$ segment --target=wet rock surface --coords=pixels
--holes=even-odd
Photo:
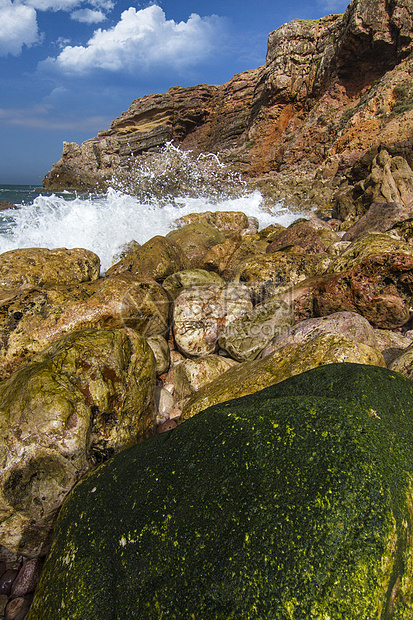
[[[25,559],[21,556],[14,554],[0,546],[0,618],[6,620],[23,620],[26,618],[32,602],[34,594],[44,563],[44,558]]]
[[[69,334],[21,368],[0,384],[1,467],[0,476],[0,543],[12,551],[30,556],[42,554],[47,548],[54,519],[63,500],[75,484],[91,467],[146,436],[154,427],[153,395],[155,382],[155,362],[152,352],[143,338],[132,332],[117,330],[84,330]]]
[[[408,379],[386,369],[355,364],[334,364],[313,370],[251,395],[210,408],[171,431],[124,452],[85,478],[76,488],[60,514],[53,546],[43,571],[28,620],[60,616],[61,609],[74,620],[136,616],[157,618],[165,612],[173,619],[192,616],[204,620],[234,617],[242,619],[305,617],[340,616],[350,620],[361,617],[372,620],[382,616],[408,618],[412,610],[411,557],[412,427],[413,385]],[[407,559],[397,563],[396,549]]]
[[[169,329],[170,315],[170,296],[156,281],[142,279],[129,273],[101,279],[90,285],[46,288],[24,288],[13,291],[0,302],[0,378],[6,378],[24,361],[28,360],[68,332],[85,329],[108,329],[128,327],[147,337],[166,333]]]
[[[274,420],[261,430],[250,421],[217,432],[217,418],[197,435],[200,426],[205,407],[218,406],[226,421],[235,397],[251,398],[256,418],[262,403],[258,390],[268,387],[287,398],[304,394],[328,399],[324,407],[312,409],[306,400],[294,411],[288,448],[281,463],[295,463],[295,447],[305,425],[321,419],[334,400],[340,416],[305,446],[306,464],[325,458],[326,432],[334,449],[344,437],[338,431],[345,411],[360,425],[344,432],[346,438],[374,439],[376,451],[366,470],[369,483],[360,482],[360,504],[342,501],[328,533],[335,532],[330,546],[320,542],[317,564],[326,570],[312,582],[317,604],[302,603],[307,581],[301,576],[297,595],[289,597],[294,575],[282,570],[282,609],[286,619],[297,613],[313,619],[339,612],[344,617],[411,619],[412,609],[411,527],[409,510],[401,517],[400,506],[410,505],[410,485],[390,492],[401,451],[388,448],[387,414],[381,406],[390,399],[404,410],[397,399],[412,379],[413,239],[412,9],[404,0],[353,0],[345,13],[310,22],[297,20],[270,34],[265,67],[239,74],[223,86],[176,87],[164,94],[139,99],[103,133],[81,145],[65,143],[62,159],[44,181],[50,187],[105,189],[105,176],[115,172],[133,193],[138,161],[159,162],[157,148],[169,141],[198,153],[219,151],[223,160],[248,177],[248,188],[259,188],[270,209],[277,199],[312,212],[287,228],[278,226],[261,229],[243,213],[212,212],[186,215],[168,237],[156,236],[140,247],[133,240],[102,279],[97,257],[83,250],[18,250],[0,255],[0,396],[2,479],[0,483],[1,540],[19,555],[0,560],[0,617],[24,619],[33,595],[30,567],[45,550],[62,501],[76,482],[112,454],[139,441],[158,465],[163,448],[182,435],[177,466],[166,467],[168,492],[183,460],[196,468],[203,456],[204,439],[220,438],[219,459],[224,469],[232,445],[242,457],[252,444],[244,429],[253,428],[266,439],[265,449],[278,444],[267,440],[279,427]],[[256,571],[269,564],[266,552],[257,560],[250,552],[251,532],[231,523],[213,548],[205,572],[191,566],[197,585],[182,594],[182,579],[175,583],[174,562],[147,608],[177,606],[176,619],[186,616],[189,597],[199,587],[211,620],[220,617],[223,600],[231,609],[239,579],[222,594],[215,594],[226,581],[220,573],[212,588],[205,580],[220,570],[216,559],[234,533],[241,532],[240,554],[253,559],[235,614],[241,619],[254,589]],[[80,595],[106,584],[97,612],[93,601],[80,618],[104,618],[110,609],[111,560],[135,543],[134,532],[127,536],[120,530],[101,578],[102,548],[87,557],[87,582],[80,582],[81,570],[63,586]],[[155,530],[142,525],[142,539],[161,537],[169,553],[144,554],[139,571],[168,566],[183,530],[197,537],[197,552],[212,541],[208,533],[176,522],[171,509]],[[350,537],[364,554],[378,537],[356,537],[370,527],[380,510],[382,553],[360,559],[363,570],[347,569],[335,609],[329,607],[338,590],[327,590],[338,553],[348,562]],[[181,169],[158,173],[155,187],[143,180],[139,190],[148,198],[169,179],[172,201],[178,186],[193,194]],[[215,457],[179,490],[187,507],[189,488],[196,499],[190,504],[204,510],[203,488]],[[262,549],[273,549],[279,532],[287,532],[291,505],[277,511]],[[236,487],[241,494],[260,485],[249,460],[242,462]],[[330,495],[313,495],[312,511],[317,528],[333,506]],[[220,519],[234,486],[219,478],[211,493],[224,492],[219,508],[203,516]],[[371,480],[391,469],[391,480],[366,499]],[[105,489],[110,495],[99,516],[112,507],[120,486],[111,478]],[[47,575],[37,600],[47,604],[56,594]],[[347,539],[354,504],[366,518]],[[365,571],[371,571],[369,603],[359,603],[364,583]],[[158,492],[156,475],[151,473],[144,482],[151,498]],[[366,377],[373,395],[365,400],[357,391]],[[292,554],[298,539],[294,530],[285,546],[286,554]],[[59,617],[41,609],[37,601],[33,618]],[[227,181],[215,168],[217,197]],[[326,384],[315,379],[334,368],[335,377]],[[114,525],[120,528],[133,512],[124,510]],[[127,585],[132,574],[119,571],[115,579]],[[338,464],[340,482],[349,480],[342,460]],[[92,485],[86,506],[93,508],[97,490]],[[73,569],[69,552],[59,576]],[[307,465],[294,466],[294,485]],[[357,409],[346,411],[348,397],[357,400]],[[129,599],[129,586],[123,586],[122,604]],[[274,615],[264,604],[263,610],[256,618]],[[124,493],[135,492],[130,475]],[[410,438],[410,415],[402,434]],[[143,439],[157,433],[156,445]],[[203,608],[197,605],[194,615],[202,619]],[[83,519],[77,512],[71,527]],[[378,467],[377,455],[388,460]],[[194,444],[194,458],[185,450]],[[133,582],[133,596],[142,587]],[[385,365],[396,371],[385,376]],[[305,409],[312,418],[299,418]]]
[[[225,327],[237,318],[252,310],[252,305],[250,291],[246,286],[239,284],[226,285],[216,285],[192,287],[183,291],[176,299],[174,305],[174,335],[177,346],[180,351],[189,356],[197,356],[210,354],[215,352],[219,336]]]
[[[185,404],[181,418],[182,420],[189,419],[207,407],[249,394],[321,365],[326,365],[338,362],[349,362],[374,365],[385,367],[383,355],[376,349],[367,345],[356,343],[353,339],[338,333],[329,333],[317,335],[304,344],[296,343],[281,345],[275,349],[273,353],[264,358],[244,363],[229,370],[220,377],[198,391]]]
[[[170,240],[159,235],[154,237],[139,247],[135,248],[117,263],[107,270],[106,275],[108,277],[125,272],[129,272],[137,275],[143,279],[163,280],[168,276],[187,267],[188,262],[179,247]]]
[[[96,280],[99,276],[100,266],[100,258],[92,252],[81,248],[70,249],[62,248],[57,249],[29,248],[25,249],[13,250],[0,254],[0,288],[11,289],[27,284],[42,286],[51,286],[59,284],[72,284]]]
[[[353,241],[337,241],[340,223],[311,218],[284,229],[280,226],[263,230],[238,228],[249,222],[242,217],[188,217],[180,232],[196,227],[201,259],[185,256],[183,247],[165,237],[157,237],[140,247],[133,245],[120,260],[121,270],[94,281],[36,286],[29,284],[1,290],[0,301],[2,435],[0,489],[1,510],[4,517],[0,525],[1,544],[33,561],[49,549],[50,535],[62,502],[80,480],[104,460],[138,442],[145,446],[149,434],[166,439],[209,406],[219,406],[322,366],[357,364],[364,368],[388,366],[407,377],[413,376],[410,363],[413,255],[409,219],[407,210],[395,208],[382,230],[377,232],[374,219],[365,218]],[[25,618],[34,593],[24,591],[31,576],[29,564],[17,581],[21,566],[5,569],[0,586],[5,618]],[[271,245],[284,233],[295,235],[280,250]],[[217,226],[217,236],[211,235],[214,220]],[[192,260],[201,267],[187,269]]]

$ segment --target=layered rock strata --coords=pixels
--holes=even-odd
[[[343,15],[331,15],[316,21],[296,20],[269,34],[266,65],[236,75],[226,84],[218,86],[173,87],[165,94],[149,95],[136,100],[105,130],[82,144],[64,143],[62,158],[45,177],[44,186],[50,189],[91,189],[105,187],[114,174],[127,169],[144,154],[171,141],[185,150],[219,153],[221,158],[249,177],[269,175],[275,183],[274,192],[282,179],[285,186],[294,171],[294,184],[290,193],[297,192],[297,178],[314,179],[319,190],[334,177],[340,179],[343,172],[370,149],[383,144],[410,152],[413,138],[413,110],[411,104],[413,85],[412,35],[413,11],[410,3],[403,0],[353,0]],[[306,199],[311,190],[307,187],[304,191]]]

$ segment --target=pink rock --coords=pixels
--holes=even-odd
[[[13,597],[21,597],[34,591],[40,575],[42,566],[42,561],[38,558],[34,558],[26,561],[23,565],[19,573],[12,586],[11,593]]]
[[[158,433],[163,433],[172,430],[177,427],[177,424],[175,420],[167,420],[167,421],[163,423],[158,427],[157,432]]]

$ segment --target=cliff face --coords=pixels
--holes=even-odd
[[[269,34],[266,64],[262,67],[236,75],[226,84],[219,86],[200,85],[188,88],[175,87],[163,94],[145,96],[134,101],[126,112],[112,122],[111,127],[81,144],[64,143],[62,158],[44,178],[44,187],[51,189],[91,189],[104,186],[114,172],[145,152],[171,141],[195,152],[219,152],[221,158],[249,177],[287,175],[328,178],[352,164],[368,150],[381,144],[409,150],[413,142],[413,8],[411,0],[353,0],[343,15],[331,15],[316,21],[296,20]]]

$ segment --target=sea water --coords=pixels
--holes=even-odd
[[[177,226],[176,220],[184,215],[209,211],[240,211],[258,219],[261,228],[276,222],[287,225],[301,215],[291,212],[281,204],[265,201],[259,191],[250,191],[245,183],[226,169],[215,155],[208,157],[193,157],[168,144],[160,153],[113,179],[112,186],[103,194],[80,194],[68,192],[53,193],[40,191],[36,186],[0,186],[0,200],[7,200],[16,204],[19,208],[0,211],[0,253],[17,248],[37,247],[56,248],[61,247],[70,248],[79,247],[91,250],[100,257],[102,274],[112,265],[123,245],[134,239],[141,244],[156,235],[165,235]]]

